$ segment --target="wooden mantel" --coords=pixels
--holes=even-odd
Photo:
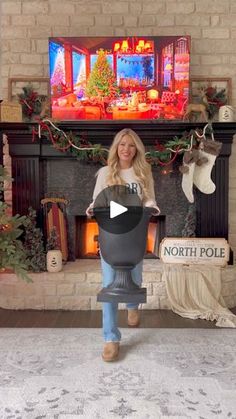
[[[182,136],[184,132],[188,132],[192,129],[200,128],[201,130],[205,125],[205,123],[194,123],[170,121],[160,122],[154,120],[148,121],[124,121],[124,124],[120,121],[111,121],[67,121],[56,124],[59,128],[66,132],[70,131],[87,135],[88,140],[94,143],[110,144],[115,134],[122,128],[130,128],[136,131],[140,136],[145,144],[152,145],[157,140],[160,142],[164,142],[171,139],[175,136]],[[13,144],[26,144],[24,143],[32,144],[32,138],[31,131],[34,126],[38,126],[34,123],[0,123],[0,137],[2,133],[8,134],[10,143]],[[236,122],[228,123],[221,123],[217,122],[212,124],[215,136],[215,140],[222,141],[224,145],[223,148],[228,144],[232,143],[233,136],[236,132]],[[41,144],[47,144],[42,139]]]
[[[3,134],[7,134],[13,163],[13,178],[22,177],[31,186],[25,202],[17,186],[13,187],[14,196],[13,205],[13,211],[22,214],[26,213],[27,209],[30,205],[36,209],[40,208],[40,200],[43,196],[42,164],[45,159],[72,157],[70,152],[62,153],[54,149],[49,141],[44,137],[32,144],[32,129],[35,124],[31,123],[0,123],[0,164],[2,160],[2,141]],[[213,195],[197,194],[197,237],[223,237],[228,240],[228,204],[229,182],[229,159],[233,137],[236,132],[236,123],[213,123],[214,139],[223,143],[221,153],[217,160],[212,174],[216,187],[216,191]],[[59,124],[59,128],[66,132],[70,131],[85,135],[91,143],[101,143],[108,146],[117,132],[121,129],[127,127],[134,129],[140,136],[146,146],[154,144],[157,140],[163,144],[175,136],[179,137],[193,129],[204,127],[205,123],[194,123],[170,121],[161,122],[155,121],[105,121],[92,122],[88,121],[66,121]]]

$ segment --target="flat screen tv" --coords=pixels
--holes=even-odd
[[[140,37],[55,37],[49,39],[50,80],[52,117],[61,120],[140,120],[163,119],[182,119],[189,97],[190,36]]]

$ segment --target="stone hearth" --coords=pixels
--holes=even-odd
[[[81,259],[74,262],[70,262],[65,265],[62,272],[56,273],[46,273],[30,274],[34,282],[32,284],[28,284],[18,278],[13,274],[1,274],[0,287],[0,307],[8,309],[39,309],[84,310],[96,310],[101,309],[101,304],[96,301],[97,292],[101,289],[101,272],[99,260],[91,260]],[[147,289],[147,303],[142,305],[142,309],[170,309],[170,304],[167,296],[165,284],[162,280],[162,275],[163,263],[155,259],[150,260],[144,260],[143,284]],[[228,308],[236,307],[236,266],[229,266],[221,268],[222,276],[222,295]],[[125,308],[125,304],[120,304],[119,309]]]

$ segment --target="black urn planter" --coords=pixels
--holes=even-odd
[[[131,271],[143,258],[145,253],[148,228],[149,221],[153,208],[147,207],[129,207],[127,212],[112,219],[110,217],[110,210],[107,206],[103,208],[94,208],[94,214],[99,226],[99,237],[100,251],[105,261],[112,266],[115,271],[115,280],[107,287],[102,289],[97,296],[97,301],[102,302],[114,302],[135,303],[137,304],[146,302],[146,288],[142,288],[135,284],[132,278]],[[135,225],[130,231],[128,227],[124,230],[124,226]]]

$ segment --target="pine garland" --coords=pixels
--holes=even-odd
[[[88,163],[99,163],[106,166],[106,161],[109,149],[105,148],[100,144],[93,144],[88,141],[85,137],[79,136],[70,131],[67,135],[61,130],[49,119],[45,119],[39,122],[39,127],[37,131],[34,127],[32,132],[33,136],[32,141],[35,142],[37,135],[40,139],[42,131],[51,142],[54,148],[62,152],[71,151],[72,155],[76,156],[78,160],[84,161]]]
[[[51,142],[54,148],[62,152],[70,151],[79,160],[89,163],[99,163],[103,165],[107,165],[108,148],[104,148],[101,144],[93,144],[86,139],[85,137],[77,135],[70,131],[68,134],[61,130],[49,119],[45,119],[39,122],[38,130],[34,128],[32,132],[33,136],[32,141],[34,142],[38,136],[41,139],[42,131]],[[149,147],[149,149],[146,153],[146,158],[149,163],[154,166],[167,166],[171,164],[176,160],[177,156],[193,148],[198,148],[199,142],[203,135],[208,131],[213,135],[213,132],[211,124],[207,124],[204,128],[202,133],[200,130],[192,130],[189,132],[185,132],[182,137],[179,138],[176,136],[162,145],[157,140],[154,147]]]

